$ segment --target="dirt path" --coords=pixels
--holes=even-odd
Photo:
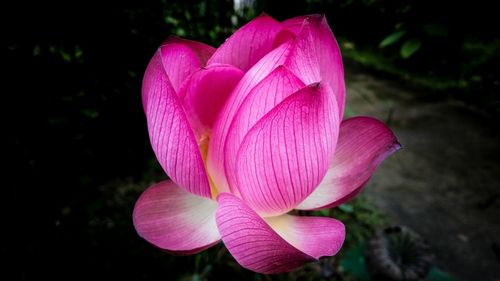
[[[438,266],[451,273],[460,280],[500,280],[500,258],[498,250],[500,246],[500,161],[500,142],[499,125],[459,103],[447,100],[439,101],[427,94],[409,91],[396,84],[356,72],[347,72],[349,114],[374,116],[387,122],[395,132],[403,146],[402,150],[387,160],[378,170],[363,193],[376,204],[395,223],[409,226],[425,237],[435,250]]]

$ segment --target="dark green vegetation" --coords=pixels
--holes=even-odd
[[[476,1],[466,4],[448,1],[287,1],[257,1],[256,7],[235,15],[231,1],[164,1],[112,1],[108,2],[78,1],[56,3],[41,1],[34,3],[20,2],[2,9],[3,28],[1,51],[2,64],[7,74],[3,76],[3,123],[7,169],[2,198],[5,221],[1,250],[8,258],[5,268],[14,275],[12,280],[55,279],[147,279],[200,280],[228,276],[238,279],[266,280],[271,279],[241,269],[220,245],[202,255],[187,257],[173,257],[153,248],[137,236],[131,223],[131,212],[136,198],[148,184],[166,177],[159,168],[150,149],[140,96],[142,74],[153,52],[168,35],[173,34],[205,42],[217,46],[238,26],[262,10],[279,19],[314,12],[325,12],[346,57],[377,70],[388,77],[405,79],[411,84],[435,94],[436,99],[447,97],[462,100],[494,116],[499,107],[499,60],[498,15],[488,2]],[[345,250],[364,241],[376,228],[386,223],[363,199],[354,203],[333,211],[335,216],[345,221],[349,230]],[[315,264],[288,275],[271,277],[277,280],[305,279],[328,275],[328,266]],[[331,261],[338,266],[338,260],[348,253],[343,253]]]

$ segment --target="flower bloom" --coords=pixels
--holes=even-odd
[[[337,206],[356,195],[381,161],[400,147],[394,135],[383,123],[368,117],[357,117],[342,121],[345,101],[345,87],[342,61],[338,45],[324,17],[320,15],[302,16],[279,22],[263,14],[238,30],[217,49],[198,42],[169,37],[160,47],[151,60],[144,75],[142,96],[151,144],[159,163],[171,179],[151,186],[138,198],[133,215],[134,226],[141,237],[159,248],[178,254],[193,254],[217,244],[221,239],[232,255],[243,267],[261,273],[275,273],[289,271],[307,262],[334,255],[341,249],[345,236],[344,224],[332,218],[289,215],[290,210],[315,210]]]

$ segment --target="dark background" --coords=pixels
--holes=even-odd
[[[166,177],[158,166],[150,147],[140,97],[141,80],[145,68],[154,51],[167,36],[174,34],[218,46],[230,33],[263,10],[280,21],[289,17],[315,12],[324,13],[340,43],[345,59],[382,77],[406,82],[413,87],[436,94],[436,100],[444,97],[466,102],[490,118],[497,118],[499,113],[500,51],[498,11],[487,1],[355,1],[256,1],[253,7],[235,14],[232,1],[164,1],[117,1],[17,2],[1,9],[3,27],[1,51],[3,74],[2,124],[4,129],[6,178],[1,196],[4,209],[2,255],[7,258],[7,274],[17,280],[106,278],[119,279],[173,279],[190,278],[190,272],[200,271],[200,257],[173,258],[151,247],[137,236],[131,223],[131,213],[135,199],[149,183]],[[380,42],[399,31],[405,32],[403,37],[382,48]],[[419,45],[414,53],[402,55],[404,44],[407,50]]]

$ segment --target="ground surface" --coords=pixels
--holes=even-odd
[[[346,75],[348,82],[348,114],[374,116],[388,123],[395,132],[404,148],[384,162],[373,177],[363,193],[386,214],[393,223],[409,226],[427,239],[435,252],[437,265],[452,274],[459,280],[500,280],[500,257],[497,250],[500,245],[500,161],[500,135],[498,131],[500,125],[489,117],[472,109],[465,104],[443,98],[417,90],[410,90],[402,84],[398,84],[350,70]]]

